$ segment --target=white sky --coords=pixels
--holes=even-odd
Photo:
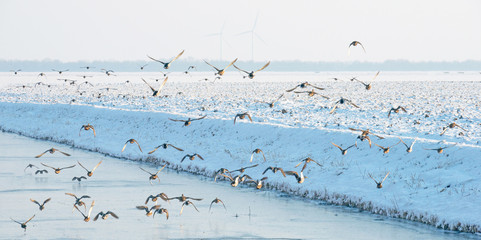
[[[255,60],[353,61],[382,61],[390,59],[403,59],[415,61],[426,61],[481,60],[481,1],[458,0],[454,1],[424,0],[387,1],[383,0],[364,1],[354,0],[332,1],[262,1],[199,0],[141,1],[50,0],[45,1],[29,0],[1,0],[0,5],[0,59],[13,60],[30,60],[57,59],[63,61],[92,60],[148,60],[146,56],[168,60],[185,48],[182,58],[209,59],[219,59],[219,36],[206,36],[220,31],[225,21],[223,52],[223,60],[237,58],[244,60],[251,60],[251,34],[237,35],[252,28],[257,15],[258,19],[255,31],[265,42],[256,38],[254,42]],[[358,40],[366,47],[367,55],[359,48],[353,48],[349,57],[347,47],[352,40]]]

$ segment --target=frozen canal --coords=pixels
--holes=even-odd
[[[144,163],[115,159],[49,142],[35,140],[11,134],[1,133],[0,138],[1,143],[0,150],[0,238],[5,239],[34,238],[47,239],[69,238],[74,239],[142,239],[177,238],[287,238],[322,239],[476,239],[477,235],[447,232],[425,225],[363,213],[351,208],[328,206],[311,201],[306,201],[288,197],[276,192],[257,190],[252,187],[231,187],[227,181],[215,182],[211,179],[173,171],[166,169],[159,173],[160,182],[154,181],[152,186],[148,179],[149,175],[138,168],[141,167],[154,173],[161,167]],[[175,199],[169,202],[159,201],[163,208],[168,209],[170,216],[168,220],[162,215],[156,214],[155,218],[147,217],[144,212],[135,208],[143,204],[149,195],[165,192],[170,198],[183,195],[204,199],[200,201],[193,201],[200,212],[196,211],[188,205],[180,216],[181,203]],[[64,193],[73,193],[79,196],[88,195],[92,198],[84,200],[88,205],[95,199],[92,215],[110,210],[117,214],[120,218],[84,222],[80,213],[76,211],[72,212],[73,198]],[[73,168],[62,170],[60,174],[55,174],[51,168],[47,174],[33,174],[38,169],[23,169],[30,163],[44,169],[41,163],[56,167],[64,167],[74,165],[79,161],[87,168],[92,168],[101,160],[103,161],[91,177],[81,182],[71,181],[74,176],[85,176],[87,172],[77,165]],[[33,157],[52,147],[54,147],[73,155],[68,157],[58,153],[52,155],[48,153],[40,158]],[[37,216],[29,223],[26,232],[9,217],[23,222],[34,214]],[[41,202],[49,197],[53,198],[40,212],[38,206],[31,202],[30,197]],[[217,197],[224,202],[227,210],[215,203],[209,213],[209,204]],[[153,205],[150,201],[148,207]]]

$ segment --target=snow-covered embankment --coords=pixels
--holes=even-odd
[[[281,167],[285,170],[300,171],[302,166],[294,168],[303,158],[310,157],[323,165],[309,164],[304,174],[308,177],[304,183],[298,184],[292,176],[268,173],[267,187],[306,197],[340,205],[352,206],[375,213],[423,222],[442,228],[470,232],[481,232],[481,206],[479,202],[481,175],[478,161],[481,150],[479,146],[461,144],[445,150],[443,154],[422,149],[444,146],[451,143],[439,145],[437,140],[418,139],[412,153],[407,153],[403,145],[398,145],[385,155],[376,146],[370,148],[367,142],[357,140],[357,134],[348,130],[332,130],[312,128],[300,128],[239,120],[234,126],[232,120],[206,119],[193,122],[189,127],[183,127],[183,123],[171,121],[167,118],[184,118],[188,117],[157,112],[116,110],[98,107],[73,105],[49,104],[0,103],[0,126],[2,130],[40,139],[44,139],[113,156],[162,164],[167,163],[169,168],[183,170],[212,177],[219,168],[235,169],[257,163],[258,167],[246,170],[247,174],[256,179],[260,179],[264,170],[270,166]],[[165,141],[186,150],[182,153],[172,149],[161,149],[150,155],[146,153]],[[382,146],[388,146],[400,141],[396,136],[384,136],[384,140],[372,139]],[[357,141],[358,149],[352,147],[344,157],[330,142],[347,147]],[[369,174],[380,180],[389,170],[390,174],[384,183],[382,189],[377,189]],[[137,139],[144,152],[140,152],[136,146],[128,145],[125,152],[120,151],[129,138]],[[263,149],[268,161],[264,162],[261,155],[254,156],[253,163],[249,163],[251,152],[257,148]],[[205,160],[186,160],[180,164],[183,155],[199,153]],[[88,123],[94,125],[97,135],[94,139],[92,132],[79,131],[80,127]],[[404,138],[409,143],[415,139]]]

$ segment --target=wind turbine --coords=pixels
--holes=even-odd
[[[223,37],[223,35],[225,24],[225,20],[224,22],[220,31],[221,32],[215,33],[214,33],[206,35],[206,37],[219,36],[220,52],[220,59],[222,62],[222,55],[223,57],[222,53],[223,47],[222,48],[223,41],[225,41]],[[227,41],[225,42],[229,45]]]
[[[259,14],[257,14],[254,24],[251,30],[237,34],[238,36],[250,33],[251,35],[251,60],[254,61],[254,36],[255,36],[260,40],[265,43],[266,43],[255,31],[256,26]]]

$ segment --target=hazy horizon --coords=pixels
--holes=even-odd
[[[271,61],[271,64],[263,71],[273,71],[282,72],[297,71],[302,72],[333,71],[481,71],[481,61],[434,61],[416,62],[398,59],[400,60],[388,60],[381,62],[354,61],[350,62],[320,61],[297,61],[291,60]],[[99,72],[102,68],[120,72],[182,72],[187,70],[189,66],[194,66],[197,68],[188,70],[192,72],[199,71],[214,71],[212,68],[199,59],[182,59],[175,62],[168,71],[164,69],[161,64],[151,60],[147,61],[80,61],[64,62],[57,60],[45,60],[41,61],[31,60],[14,61],[0,60],[0,72],[6,72],[20,69],[24,72],[48,72],[54,69],[68,69],[75,72]],[[267,61],[247,61],[237,60],[236,65],[242,69],[249,71],[258,69],[264,65]],[[209,60],[210,63],[216,66],[224,66],[230,61]],[[80,67],[90,66],[95,68],[88,70]],[[237,71],[232,66],[228,71]],[[146,65],[142,71],[139,67]]]

